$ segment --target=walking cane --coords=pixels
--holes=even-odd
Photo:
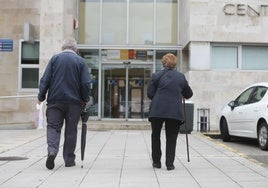
[[[187,158],[189,163],[190,161],[189,155],[189,151],[188,136],[188,132],[187,123],[186,119],[187,119],[186,113],[185,100],[183,97],[184,114],[184,122],[186,135],[186,139],[187,153]]]

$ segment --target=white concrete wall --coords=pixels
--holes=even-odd
[[[40,13],[40,1],[34,0],[0,0],[0,39],[13,39],[13,52],[0,52],[0,124],[9,123],[26,123],[33,122],[35,117],[35,108],[36,100],[32,98],[5,98],[2,96],[32,95],[37,92],[23,92],[19,90],[19,62],[20,42],[24,37],[24,23],[28,22],[32,24],[34,29],[34,37],[37,41],[39,39]]]
[[[266,0],[227,0],[180,0],[180,20],[181,27],[180,28],[180,42],[184,47],[191,41],[200,41],[223,42],[241,42],[268,43],[268,35],[266,34],[268,29],[268,7],[259,7],[262,5],[268,5],[268,1]],[[232,15],[226,15],[224,11],[225,4],[232,4],[232,6],[228,8],[228,13],[235,13]],[[247,6],[249,6],[260,13],[259,17]]]
[[[182,44],[184,61],[182,66],[191,86],[193,87],[194,93],[192,100],[195,104],[195,118],[194,123],[197,124],[196,113],[197,108],[210,108],[210,113],[211,130],[218,130],[218,120],[220,111],[223,106],[231,100],[245,87],[253,83],[267,81],[268,70],[254,71],[234,70],[230,71],[226,70],[211,70],[210,51],[211,49],[210,44],[214,42],[219,43],[228,43],[241,44],[245,43],[264,44],[268,44],[267,26],[268,28],[268,1],[266,0],[204,0],[180,0],[180,44]],[[228,10],[224,11],[225,4],[231,4]],[[249,7],[260,12],[260,15],[250,9]],[[261,5],[265,5],[261,12]]]

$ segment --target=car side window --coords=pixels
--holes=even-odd
[[[249,102],[249,103],[253,103],[258,102],[262,99],[265,94],[267,90],[267,87],[259,86],[253,93]]]
[[[268,89],[267,87],[259,87],[260,89],[260,97],[261,99],[260,100],[263,98],[266,93]]]
[[[235,102],[235,106],[241,106],[247,104],[248,104],[249,101],[252,93],[256,88],[257,87],[252,87],[248,89],[242,93],[236,98],[234,102]]]

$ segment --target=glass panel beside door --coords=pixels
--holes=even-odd
[[[131,62],[125,62],[127,63],[115,64],[102,64],[102,91],[101,118],[136,119],[144,119],[148,117],[149,107],[149,100],[146,93],[148,85],[152,71],[152,65],[146,64],[131,64]]]

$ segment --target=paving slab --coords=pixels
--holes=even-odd
[[[81,168],[82,163],[80,159],[80,128],[78,135],[78,141],[76,151],[76,166],[72,167],[65,167],[62,155],[62,150],[63,136],[61,139],[61,145],[59,153],[55,161],[55,168],[51,170],[46,169],[45,164],[47,152],[46,137],[46,128],[42,129],[16,130],[0,129],[0,188],[51,188],[55,187],[74,188],[144,188],[171,188],[175,187],[192,188],[214,188],[229,187],[227,188],[255,187],[262,188],[267,187],[268,181],[268,169],[262,166],[223,146],[212,141],[199,132],[193,132],[188,135],[189,143],[190,162],[187,161],[187,152],[185,134],[179,134],[178,138],[175,162],[175,170],[171,171],[167,171],[165,166],[163,165],[161,169],[152,169],[150,136],[151,130],[108,130],[102,131],[88,130],[85,157],[83,164],[83,168]],[[161,135],[162,149],[162,165],[164,164],[165,148],[165,134],[163,130]],[[22,160],[14,160],[14,157],[20,157]]]

